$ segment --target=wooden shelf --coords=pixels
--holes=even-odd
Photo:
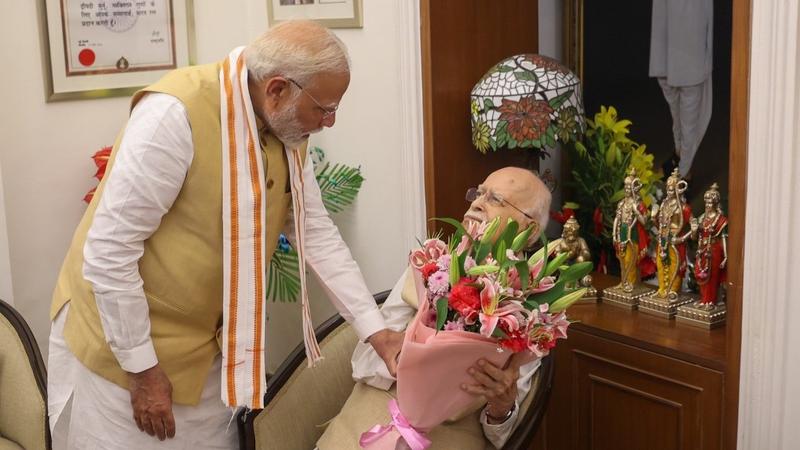
[[[653,352],[703,366],[715,370],[724,371],[726,364],[726,329],[722,327],[710,331],[635,311],[631,311],[599,302],[594,304],[575,305],[569,309],[569,318],[580,322],[571,325],[571,329],[582,331],[586,333],[605,338]],[[594,284],[598,291],[617,284],[618,278],[602,274],[593,274]]]

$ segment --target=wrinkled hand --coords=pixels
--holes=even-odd
[[[157,365],[140,373],[128,373],[129,379],[129,387],[134,418],[139,430],[156,437],[161,441],[175,436],[176,428],[172,408],[172,386],[161,366]]]
[[[517,394],[517,382],[519,378],[519,370],[522,363],[522,353],[517,353],[510,358],[505,368],[501,368],[484,359],[479,359],[468,371],[475,380],[477,384],[462,384],[462,389],[473,394],[485,396],[487,403],[487,413],[494,417],[503,417],[514,407]]]
[[[397,361],[402,345],[404,337],[404,332],[399,332],[388,329],[383,329],[370,336],[367,340],[372,346],[385,363],[391,376],[396,376],[397,365]]]

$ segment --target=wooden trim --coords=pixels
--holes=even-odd
[[[431,52],[431,33],[430,0],[420,0],[420,33],[422,80],[424,149],[424,173],[426,208],[426,218],[430,217],[433,211],[436,211],[435,178],[433,126],[433,82]],[[431,234],[434,226],[428,222],[428,230]]]
[[[47,381],[46,368],[44,362],[34,335],[24,318],[10,305],[0,299],[0,314],[6,318],[15,330],[26,353],[37,387],[39,391],[45,407],[45,414],[43,419],[44,427],[46,448],[49,450],[52,446],[47,409]]]
[[[737,445],[742,317],[742,291],[744,264],[744,237],[747,189],[747,159],[749,84],[751,41],[751,0],[733,0],[732,25],[730,119],[729,175],[729,205],[733,206],[728,212],[730,233],[728,243],[729,260],[728,273],[726,341],[727,345],[725,381],[724,393],[723,449],[735,450]]]

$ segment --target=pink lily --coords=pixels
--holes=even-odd
[[[438,239],[428,239],[423,243],[423,247],[412,252],[410,256],[410,264],[415,268],[419,270],[426,264],[430,262],[435,262],[443,255],[447,254],[447,245],[442,241]]]

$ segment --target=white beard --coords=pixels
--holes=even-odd
[[[302,127],[296,115],[296,107],[292,106],[267,117],[268,127],[280,141],[288,148],[298,148],[307,140],[307,135],[315,133],[321,130],[321,128],[312,131],[308,133],[303,132]]]

